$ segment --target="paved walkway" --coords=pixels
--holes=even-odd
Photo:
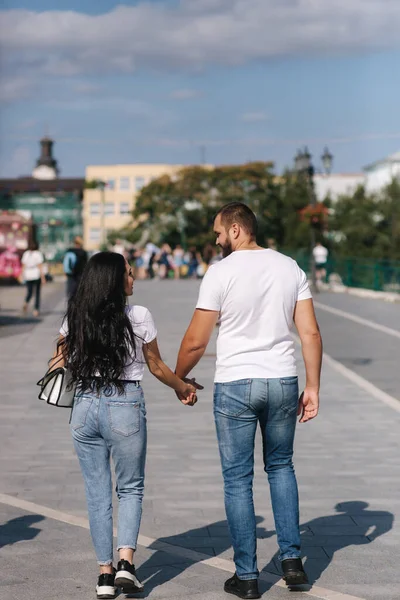
[[[400,530],[394,517],[400,515],[400,414],[364,391],[325,364],[321,414],[315,422],[297,427],[296,468],[300,487],[303,552],[314,587],[302,593],[302,598],[386,600],[398,599],[398,557]],[[95,598],[96,566],[89,536],[82,480],[69,436],[68,411],[43,405],[36,398],[35,382],[43,374],[63,311],[63,302],[56,303],[53,312],[29,330],[0,338],[1,415],[0,433],[0,600],[64,600]],[[143,523],[136,561],[140,577],[147,581],[144,598],[221,600],[227,597],[222,590],[223,582],[234,569],[224,513],[221,476],[212,415],[212,375],[215,358],[212,344],[195,374],[206,388],[195,408],[181,406],[171,392],[148,375],[144,384],[148,408],[149,442]],[[161,352],[173,368],[178,347],[193,308],[197,292],[197,283],[190,281],[137,282],[134,300],[151,308],[158,325]],[[287,591],[277,575],[276,542],[267,484],[259,451],[256,465],[255,504],[258,517],[259,565],[262,572],[261,589],[270,600],[295,598],[301,595]]]

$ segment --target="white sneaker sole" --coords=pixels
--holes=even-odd
[[[124,590],[126,589],[131,590],[143,591],[144,585],[132,574],[129,571],[123,570],[116,572],[115,579],[115,586],[120,587]]]
[[[96,586],[96,590],[97,598],[100,599],[112,599],[116,597],[116,591],[115,587],[111,586]]]

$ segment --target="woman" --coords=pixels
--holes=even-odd
[[[21,261],[23,268],[23,273],[22,277],[26,284],[26,295],[24,304],[22,311],[25,315],[28,311],[28,307],[32,297],[35,293],[35,307],[33,311],[33,316],[38,318],[40,309],[40,291],[41,285],[46,283],[44,268],[44,259],[43,255],[39,250],[39,245],[35,242],[31,241],[28,248],[23,254]]]
[[[70,424],[74,444],[84,478],[91,534],[100,570],[96,591],[98,598],[115,598],[117,586],[129,593],[143,591],[143,586],[137,577],[133,563],[141,519],[146,449],[146,415],[144,395],[141,386],[145,361],[153,375],[176,391],[183,403],[191,405],[196,402],[196,387],[179,379],[162,361],[157,344],[157,332],[150,312],[142,306],[126,306],[126,297],[132,295],[134,279],[131,268],[122,255],[111,252],[99,252],[90,259],[85,269],[76,293],[69,303],[67,313],[62,326],[56,352],[51,361],[51,367],[67,364],[73,380],[77,386]],[[116,571],[113,566],[112,487],[110,455],[114,463],[119,505],[118,528],[118,542],[119,560]]]

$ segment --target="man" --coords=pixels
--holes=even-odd
[[[66,288],[67,298],[70,299],[74,294],[78,286],[80,278],[88,260],[87,252],[83,248],[83,240],[78,235],[74,240],[74,247],[67,250],[63,263],[64,271],[67,277],[67,284]]]
[[[245,599],[259,598],[256,550],[256,524],[253,500],[254,441],[258,422],[262,431],[264,464],[268,477],[283,574],[286,583],[291,586],[308,582],[301,560],[297,484],[292,464],[293,446],[297,413],[303,424],[318,414],[322,345],[306,275],[293,260],[273,250],[261,248],[256,242],[257,221],[253,212],[244,204],[237,202],[223,206],[214,220],[215,241],[222,249],[224,260],[209,268],[202,282],[196,309],[179,351],[176,372],[179,377],[186,377],[202,357],[219,316],[221,320],[218,339],[214,395],[214,413],[224,480],[225,506],[234,553],[236,574],[225,582],[225,591]],[[299,400],[293,340],[290,331],[294,321],[300,336],[306,371],[306,387]]]
[[[328,255],[328,249],[319,242],[315,245],[313,250],[313,254],[315,262],[317,280],[320,281],[326,278],[326,266]]]

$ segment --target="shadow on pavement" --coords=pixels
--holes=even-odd
[[[27,316],[10,315],[6,315],[2,314],[4,315],[0,315],[0,326],[14,326],[32,324],[36,324],[39,322],[39,318]]]
[[[9,545],[11,545],[20,541],[28,541],[32,540],[40,533],[41,529],[32,526],[32,525],[45,519],[42,515],[33,514],[31,515],[27,515],[15,518],[0,526],[0,548]]]
[[[368,545],[380,536],[389,532],[393,528],[394,516],[391,512],[368,510],[369,504],[363,501],[348,501],[339,503],[335,506],[336,514],[319,517],[301,525],[303,552],[307,557],[307,541],[315,537],[321,537],[320,547],[325,547],[326,557],[315,559],[306,558],[304,565],[311,585],[317,582],[323,573],[330,565],[336,552],[347,547]],[[271,560],[269,564],[265,566],[263,570],[272,573],[280,573],[278,555],[278,551]],[[353,524],[343,525],[343,517],[348,517]],[[332,538],[330,543],[325,546],[324,541],[328,537]],[[352,529],[356,524],[357,530],[353,534]],[[332,546],[332,541],[338,542]]]
[[[321,537],[321,543],[315,545],[324,547],[324,538],[328,537],[338,542],[333,546],[327,544],[329,553],[324,558],[305,560],[305,566],[311,585],[315,583],[329,566],[333,558],[335,552],[347,547],[370,544],[379,537],[389,532],[393,528],[394,516],[391,512],[367,510],[368,503],[361,501],[349,501],[335,505],[336,514],[316,518],[301,525],[301,529],[304,554],[307,556],[307,542],[314,536]],[[161,550],[157,550],[148,560],[139,567],[137,571],[140,579],[146,581],[145,590],[142,594],[133,594],[126,596],[130,598],[147,597],[155,588],[171,581],[198,561],[186,557],[167,555]],[[203,527],[189,530],[181,534],[167,537],[159,538],[156,542],[162,542],[185,548],[195,548],[200,552],[207,553],[200,548],[196,548],[196,538],[218,537],[218,546],[214,545],[215,554],[218,555],[231,548],[230,540],[226,521],[220,521]],[[281,572],[279,566],[278,551],[262,571],[281,577]],[[274,536],[276,532],[257,527],[257,538],[264,539]],[[267,592],[273,584],[260,580],[259,585],[261,594]],[[265,520],[261,517],[256,518],[258,524]],[[357,526],[356,534],[352,532],[353,526]],[[226,579],[231,575],[226,572]],[[214,544],[210,538],[210,546]],[[348,525],[343,525],[347,521]]]
[[[140,594],[128,594],[126,598],[145,598],[156,588],[174,579],[198,561],[185,557],[165,553],[161,550],[157,550],[151,557],[137,569],[139,579],[145,580],[145,591]],[[181,548],[195,548],[199,553],[207,554],[207,548],[196,547],[196,539],[213,538],[218,538],[218,547],[214,547],[216,556],[231,548],[231,543],[226,520],[213,523],[209,525],[189,530],[183,533],[171,536],[159,538],[157,542],[172,544]],[[264,539],[275,536],[275,530],[269,531],[262,527],[257,527],[257,538]],[[271,582],[259,581],[260,593],[264,593],[272,587]],[[257,516],[256,521],[258,525],[263,521],[263,517]],[[221,578],[227,579],[231,576],[227,571]],[[210,547],[214,544],[210,539]],[[215,555],[210,553],[210,557]]]

